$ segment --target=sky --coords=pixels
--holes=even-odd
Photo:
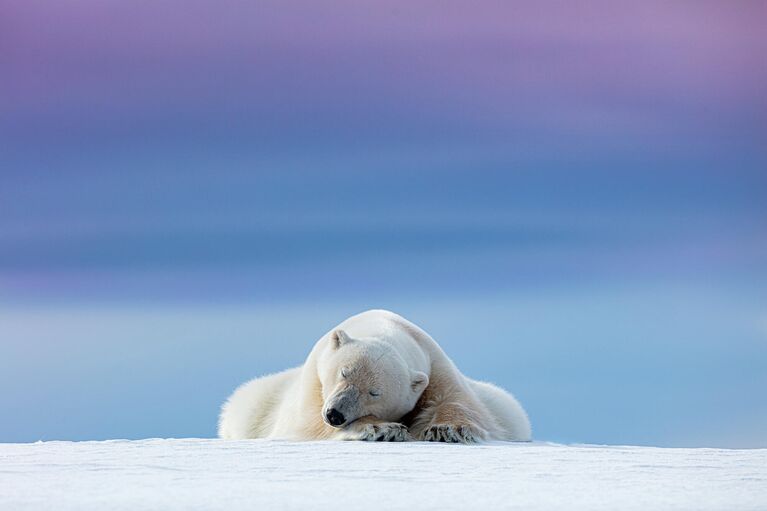
[[[515,393],[529,411],[537,440],[675,446],[766,447],[767,437],[767,93],[764,2],[401,2],[187,1],[1,1],[0,6],[0,403],[0,441],[214,436],[218,408],[228,394],[247,378],[301,364],[316,340],[345,317],[370,308],[391,308],[429,331],[467,375],[500,384]]]

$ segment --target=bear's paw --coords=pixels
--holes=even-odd
[[[405,425],[398,423],[379,423],[375,424],[369,424],[365,425],[360,434],[359,439],[365,441],[378,441],[399,442],[410,441],[412,438]]]
[[[462,443],[475,443],[484,440],[484,434],[480,428],[471,424],[462,424],[458,425],[450,424],[438,424],[431,426],[424,431],[422,435],[422,440],[433,442]]]

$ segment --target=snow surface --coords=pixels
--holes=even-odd
[[[667,448],[497,443],[473,446],[420,443],[315,442],[305,443],[260,440],[228,441],[209,439],[153,439],[138,441],[119,440],[98,442],[40,442],[32,444],[0,444],[0,510],[205,509],[247,510],[312,509],[342,510],[355,509],[514,509],[537,510],[562,509],[663,509],[716,510],[767,509],[767,449],[743,450]]]

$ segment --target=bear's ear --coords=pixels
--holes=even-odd
[[[331,335],[331,341],[334,348],[339,348],[343,345],[351,342],[351,339],[345,331],[341,329],[336,329]]]
[[[414,392],[419,393],[423,391],[428,385],[429,381],[429,377],[425,373],[417,371],[411,371],[411,387]]]

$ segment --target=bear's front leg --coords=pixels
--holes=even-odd
[[[435,442],[462,443],[475,443],[485,440],[487,436],[485,429],[480,426],[466,407],[458,403],[444,403],[422,412],[427,416],[416,419],[425,426],[417,431],[416,436],[419,440]]]
[[[406,426],[400,423],[390,422],[384,422],[377,418],[373,417],[363,417],[350,424],[345,430],[344,439],[349,440],[378,441],[401,442],[413,440]]]

